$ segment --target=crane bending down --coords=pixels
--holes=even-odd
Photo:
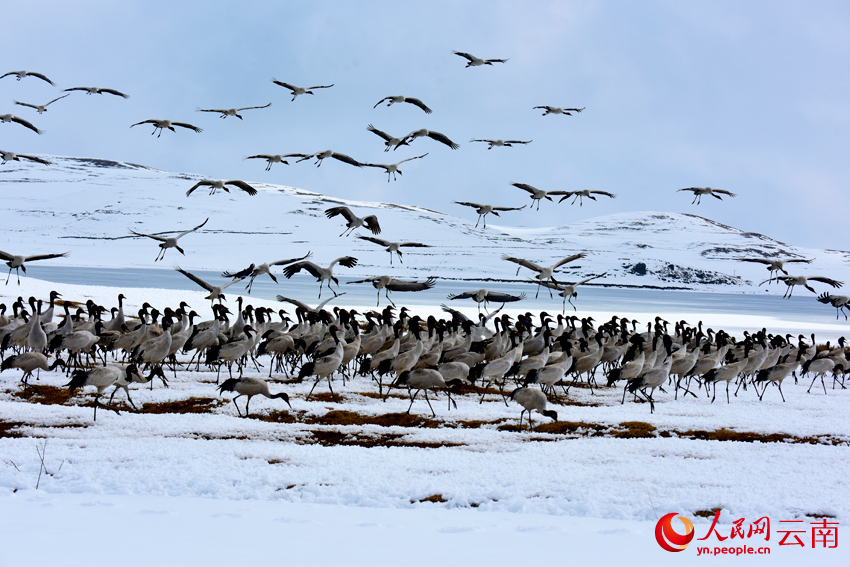
[[[239,378],[230,378],[224,382],[219,388],[219,393],[230,392],[235,392],[239,393],[232,400],[240,417],[248,417],[249,413],[249,405],[252,397],[256,395],[261,395],[271,399],[283,399],[291,409],[288,395],[284,393],[271,394],[265,380],[255,377],[241,377]],[[243,396],[247,396],[246,409],[244,416],[242,415],[236,400]]]
[[[399,248],[402,247],[431,247],[428,245],[416,242],[392,242],[382,239],[374,237],[359,235],[359,233],[356,237],[363,240],[371,242],[380,246],[384,247],[386,251],[390,253],[391,263],[392,264],[393,252],[398,256],[400,262],[403,263],[402,258],[402,254]]]
[[[58,254],[46,254],[27,256],[10,254],[0,250],[0,260],[4,260],[9,268],[9,272],[7,276],[6,284],[8,284],[12,269],[16,270],[18,285],[20,285],[20,275],[19,270],[26,274],[26,270],[25,263],[35,261],[69,256],[69,252]]]
[[[702,195],[710,195],[721,201],[722,199],[721,195],[725,195],[731,197],[736,197],[737,195],[727,190],[707,187],[703,188],[691,187],[687,188],[678,189],[677,192],[686,191],[690,191],[694,193],[694,199],[691,204],[700,204]]]
[[[616,194],[604,191],[594,190],[580,190],[578,191],[567,191],[559,201],[559,203],[567,199],[572,196],[573,200],[571,204],[574,204],[577,198],[579,201],[581,207],[583,198],[588,198],[595,201],[598,200],[592,195],[599,195],[606,196],[610,198],[616,198]]]
[[[185,255],[184,250],[176,243],[179,239],[188,234],[196,231],[203,227],[208,222],[209,218],[207,218],[203,223],[191,229],[181,232],[173,237],[164,237],[151,234],[139,233],[129,228],[129,232],[137,236],[147,237],[156,240],[160,242],[159,246],[161,250],[158,254],[155,260],[156,261],[163,259],[167,249],[174,248],[183,255]]]
[[[483,227],[486,228],[486,214],[492,214],[496,216],[500,216],[498,212],[500,212],[519,210],[525,209],[527,205],[523,205],[522,207],[502,207],[476,203],[472,202],[460,202],[454,201],[455,204],[475,208],[478,215],[478,219],[475,226],[476,229],[478,225],[483,219],[484,223]]]
[[[536,106],[532,109],[544,109],[543,117],[550,114],[561,114],[565,115],[572,116],[572,112],[580,113],[587,107],[577,108],[571,108],[557,107],[545,105],[541,106]]]
[[[334,84],[305,87],[300,87],[277,80],[273,78],[272,82],[277,85],[285,88],[291,91],[293,102],[299,95],[306,94],[315,95],[312,91],[313,89],[328,88],[333,87]]]
[[[579,259],[586,257],[586,253],[582,252],[564,258],[550,266],[544,267],[525,259],[513,257],[503,254],[500,259],[515,263],[521,267],[525,267],[538,273],[535,277],[538,281],[538,289],[535,298],[538,296],[540,285],[545,281],[549,281],[558,284],[553,275],[555,270],[561,266]],[[517,276],[519,273],[520,268],[517,268]],[[550,288],[550,297],[552,296]]]
[[[399,280],[386,275],[380,276],[353,281],[345,282],[348,284],[367,283],[371,283],[377,291],[377,299],[376,306],[379,306],[381,289],[385,289],[385,297],[393,306],[396,306],[389,296],[389,291],[406,292],[422,291],[433,288],[436,282],[436,277],[430,277],[424,282],[409,281]]]
[[[342,206],[328,208],[325,212],[326,217],[330,219],[340,215],[347,221],[346,228],[339,236],[341,237],[347,233],[350,234],[359,227],[364,226],[371,232],[376,235],[381,233],[381,229],[377,218],[374,214],[361,218],[356,216],[348,207]]]
[[[288,279],[303,269],[315,277],[320,283],[319,298],[321,298],[321,292],[325,281],[328,281],[328,288],[335,296],[339,294],[331,288],[331,282],[336,283],[338,289],[339,283],[337,278],[333,276],[333,266],[338,263],[343,266],[349,268],[355,267],[358,261],[357,258],[350,256],[343,256],[332,261],[328,267],[324,268],[310,261],[302,261],[291,264],[284,268],[284,275]]]
[[[138,125],[145,124],[153,124],[154,128],[152,135],[157,133],[158,129],[157,139],[161,136],[162,130],[167,129],[176,132],[174,126],[178,126],[182,128],[190,129],[197,133],[204,131],[200,128],[187,123],[161,119],[149,119],[130,125],[131,128]]]
[[[17,101],[13,101],[14,104],[32,108],[36,110],[40,114],[46,112],[49,105],[59,100],[70,96],[70,93],[56,98],[42,105],[35,105],[27,103]]]
[[[230,191],[227,185],[243,190],[251,196],[255,196],[258,192],[254,187],[243,181],[239,180],[213,180],[205,179],[198,182],[189,189],[186,193],[187,197],[198,188],[202,186],[209,186],[211,189],[209,194],[213,195],[219,188],[229,193]]]
[[[412,97],[408,97],[401,95],[392,95],[383,98],[374,105],[373,109],[385,101],[388,101],[387,108],[395,103],[409,103],[420,108],[422,110],[427,114],[431,114],[432,110],[423,103],[420,99]]]
[[[182,269],[178,266],[175,266],[175,270],[187,277],[206,290],[210,292],[204,299],[210,299],[213,303],[216,299],[221,304],[226,298],[223,292],[226,288],[240,280],[234,279],[223,286],[214,286],[187,271]]]
[[[466,68],[470,67],[486,65],[491,65],[491,67],[493,63],[505,63],[510,59],[482,59],[468,53],[464,52],[453,51],[453,54],[460,56],[468,60],[467,61]]]
[[[269,263],[264,263],[257,266],[253,263],[247,268],[241,271],[233,273],[227,272],[222,272],[222,277],[231,278],[238,280],[249,278],[249,282],[246,288],[250,295],[252,286],[256,277],[267,273],[276,284],[279,283],[275,276],[270,271],[271,267],[286,265],[309,258],[312,254],[309,250],[306,255],[296,258],[281,260]]]
[[[243,117],[238,113],[245,110],[267,108],[272,105],[270,101],[267,105],[224,109],[205,109],[197,108],[196,111],[203,112],[209,112],[220,113],[220,118],[224,119],[230,116],[234,116],[243,121]]]
[[[364,163],[363,166],[368,167],[372,167],[383,168],[388,175],[388,182],[390,182],[390,176],[392,176],[392,180],[396,180],[396,174],[402,175],[402,171],[397,167],[402,163],[416,159],[423,158],[429,154],[427,153],[417,156],[408,158],[392,164],[376,164]]]

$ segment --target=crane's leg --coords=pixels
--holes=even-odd
[[[432,416],[435,417],[436,417],[436,415],[431,404],[427,394],[428,390],[426,388],[425,393],[425,398],[432,412]]]
[[[419,390],[416,390],[414,393],[411,388],[409,388],[410,402],[409,409],[408,407],[407,413],[409,414],[415,399],[416,395],[418,395]],[[427,391],[426,394],[427,396]]]

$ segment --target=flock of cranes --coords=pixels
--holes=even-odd
[[[411,409],[418,392],[429,390],[449,390],[460,385],[483,387],[482,398],[493,384],[504,398],[521,404],[520,424],[526,411],[558,419],[547,403],[558,402],[556,385],[564,391],[581,381],[592,390],[597,387],[597,374],[606,374],[608,386],[624,380],[624,390],[644,399],[655,410],[654,392],[669,383],[676,393],[695,395],[691,388],[707,388],[725,382],[739,387],[777,385],[797,370],[821,379],[830,371],[841,386],[847,361],[843,346],[819,351],[813,345],[760,331],[738,340],[726,333],[690,327],[682,320],[672,332],[665,320],[649,324],[646,332],[638,332],[634,322],[616,317],[596,328],[591,318],[557,316],[557,322],[546,312],[511,317],[480,314],[481,307],[521,301],[526,296],[481,289],[447,296],[451,300],[473,299],[479,306],[478,321],[445,306],[449,319],[409,317],[404,307],[395,319],[391,308],[363,314],[334,307],[331,313],[323,307],[341,294],[334,267],[354,268],[359,260],[347,254],[323,266],[308,260],[311,252],[301,257],[261,264],[221,275],[231,280],[218,287],[179,267],[174,268],[209,293],[214,319],[196,324],[186,305],[159,311],[146,304],[132,323],[124,315],[121,295],[112,321],[102,319],[108,308],[91,304],[72,315],[67,301],[62,325],[52,322],[55,297],[51,294],[49,319],[42,311],[42,301],[32,298],[28,312],[21,297],[13,306],[13,317],[0,316],[4,368],[21,368],[26,389],[33,371],[64,365],[71,374],[70,390],[89,385],[96,387],[95,417],[101,394],[109,387],[124,388],[133,383],[151,383],[158,376],[165,384],[166,368],[189,370],[193,361],[219,371],[226,365],[229,376],[218,390],[246,396],[245,417],[253,395],[290,400],[286,393],[271,394],[265,380],[242,373],[262,355],[271,355],[270,372],[296,372],[299,380],[314,379],[313,388],[326,379],[331,392],[334,378],[352,379],[355,373],[374,380],[382,397],[385,377],[391,375],[390,386],[409,389]],[[248,293],[257,277],[266,273],[277,284],[272,268],[279,266],[287,279],[303,271],[319,280],[319,300],[325,284],[334,295],[314,308],[282,295],[277,299],[296,305],[297,324],[281,310],[279,322],[272,322],[272,310],[242,304],[241,295],[237,314],[224,307],[225,289],[248,278]],[[505,255],[501,259],[535,272],[533,283],[559,295],[574,308],[577,287],[607,274],[597,274],[572,283],[556,280],[557,268],[587,256],[579,251],[546,267],[532,260]],[[376,236],[356,235],[358,239],[378,245],[402,263],[402,247],[429,247],[426,243],[384,240],[376,214],[361,218],[344,205],[325,210],[328,220],[340,216],[347,222],[341,238],[362,227]],[[352,166],[382,168],[395,181],[401,164],[426,157],[428,152],[389,164],[367,163],[330,149],[314,153],[256,154],[244,159],[266,159],[266,172],[277,163],[332,159]],[[772,280],[787,284],[787,297],[798,284],[816,292],[807,282],[816,281],[838,288],[843,282],[820,276],[790,276],[783,265],[812,260],[740,258],[767,265]],[[616,198],[612,192],[593,190],[544,190],[515,181],[511,185],[529,194],[532,208],[556,196],[583,207],[583,199]],[[436,278],[410,282],[384,274],[347,283],[374,285],[380,307],[381,289],[393,308],[390,292],[415,292],[434,288]],[[385,153],[427,137],[455,151],[460,146],[445,134],[424,127],[397,138],[370,125],[366,128],[383,140]],[[135,236],[159,241],[158,262],[170,247],[185,255],[177,240],[206,226],[208,220],[172,236],[129,231]],[[229,192],[234,188],[255,196],[258,190],[244,181],[203,179],[186,191],[187,197],[200,187]],[[73,91],[129,97],[110,88],[74,87],[44,105],[15,102],[40,114]],[[153,124],[153,136],[178,127],[200,133],[203,129],[185,122],[150,118],[130,125]],[[19,256],[0,251],[9,268],[25,271],[25,262],[61,257],[68,253]],[[474,208],[486,229],[486,215],[527,208],[454,201],[458,205]],[[374,106],[407,103],[431,115],[432,110],[419,98],[395,95],[382,98]],[[195,111],[242,119],[241,112],[270,107],[266,105]],[[272,79],[273,83],[288,90],[293,98],[335,85],[303,87]],[[729,190],[691,187],[677,190],[693,192],[696,205],[703,195],[735,197]],[[492,148],[531,144],[532,140],[472,138]],[[466,67],[491,66],[509,59],[481,59],[466,52],[453,52],[467,61]],[[546,114],[574,116],[585,108],[535,106]],[[3,162],[24,159],[49,166],[47,159],[2,151]],[[824,294],[817,299],[843,312],[848,298]],[[7,113],[0,122],[18,124],[40,134],[36,125]],[[54,85],[45,75],[19,70],[0,76],[35,77]],[[187,363],[177,355],[194,353]],[[51,366],[46,355],[57,357]]]

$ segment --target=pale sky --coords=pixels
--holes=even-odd
[[[4,8],[3,73],[24,69],[47,74],[56,88],[34,78],[0,80],[0,114],[13,113],[45,130],[41,137],[17,124],[0,124],[0,149],[28,154],[91,157],[127,161],[169,171],[288,185],[338,197],[412,204],[476,220],[475,212],[451,203],[454,199],[520,207],[531,199],[509,183],[524,182],[546,190],[604,189],[618,196],[574,205],[545,202],[539,210],[504,214],[501,224],[532,227],[562,225],[580,219],[628,211],[688,212],[797,245],[848,250],[850,200],[846,188],[850,174],[850,6],[845,2],[629,2],[249,2],[13,2]],[[428,157],[401,165],[403,176],[390,184],[381,169],[354,167],[329,159],[318,169],[311,163],[276,164],[266,173],[264,161],[242,159],[256,153],[313,153],[329,148],[364,162],[390,163],[428,152]],[[427,138],[393,152],[384,153],[382,140],[365,129],[369,123],[397,137],[422,127],[442,132],[461,146],[456,151]],[[51,105],[45,115],[13,104],[13,100],[42,104],[77,86],[110,87],[131,95],[129,99],[78,92]],[[181,129],[153,137],[151,125],[128,126],[153,117],[188,122],[204,129],[200,134]],[[679,187],[722,187],[739,195],[721,202],[707,196],[698,207]],[[398,94],[418,97],[434,110],[430,116],[408,104],[372,107],[382,97]],[[270,108],[244,111],[244,121],[194,110],[269,104]],[[469,68],[452,50],[469,52],[483,58],[510,58],[506,64]],[[335,84],[295,100],[271,78],[303,86]],[[527,146],[488,149],[470,138],[533,139]],[[542,117],[538,105],[587,107],[580,115]],[[175,179],[175,191],[186,191],[187,183]]]

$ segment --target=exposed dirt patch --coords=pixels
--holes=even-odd
[[[437,428],[441,426],[442,422],[417,415],[413,415],[405,413],[393,413],[377,415],[367,415],[349,411],[335,410],[320,416],[311,416],[304,419],[304,423],[327,425],[352,425],[359,426],[368,425],[411,427]]]
[[[376,447],[398,447],[431,448],[463,446],[458,443],[447,443],[407,441],[403,440],[404,435],[399,434],[366,435],[358,434],[351,434],[330,430],[311,430],[312,439],[303,439],[301,443],[315,443],[325,446],[356,446],[369,448]]]
[[[612,432],[612,436],[619,438],[648,438],[655,437],[656,427],[646,422],[634,421],[620,423],[618,430]]]
[[[208,413],[214,408],[222,406],[225,402],[219,399],[204,397],[194,397],[184,400],[171,402],[153,403],[146,403],[141,409],[141,413],[166,414],[174,413],[185,414],[193,414]]]
[[[285,411],[274,411],[256,416],[259,420],[274,423],[295,423],[300,421],[298,413],[302,415],[307,412],[290,412],[283,410]]]
[[[719,506],[715,508],[695,511],[694,514],[696,516],[706,518],[713,518],[717,511],[721,509]]]
[[[23,389],[12,394],[12,396],[29,402],[47,405],[61,405],[66,403],[71,397],[68,389],[64,388],[46,385],[40,385],[36,384],[30,384],[25,397]]]
[[[336,394],[332,394],[329,392],[321,392],[319,393],[315,393],[310,396],[310,399],[323,403],[343,403],[349,400],[347,397]]]
[[[421,503],[423,502],[444,503],[448,501],[442,496],[442,494],[433,494],[433,495],[417,500]],[[411,503],[418,502],[415,500],[411,500]]]
[[[21,438],[25,436],[20,432],[19,428],[26,425],[22,422],[18,422],[0,421],[0,438]]]
[[[756,441],[763,442],[797,442],[794,437],[786,434],[763,434],[751,432],[741,432],[722,428],[714,431],[696,430],[690,430],[682,432],[677,432],[680,437],[685,437],[695,439],[727,441],[752,442]]]

